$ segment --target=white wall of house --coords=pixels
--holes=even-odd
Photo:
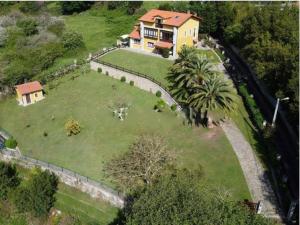
[[[141,41],[140,39],[141,48],[144,49],[144,23],[142,22],[140,22],[140,33]]]
[[[173,57],[177,57],[176,49],[177,45],[176,47],[177,41],[177,35],[178,31],[177,27],[173,27]]]

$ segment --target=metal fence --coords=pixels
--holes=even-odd
[[[114,190],[108,187],[104,184],[100,182],[94,180],[86,176],[83,176],[73,171],[60,166],[59,166],[46,162],[36,159],[23,155],[21,155],[18,151],[10,150],[3,148],[5,149],[0,149],[0,153],[4,155],[9,156],[15,159],[17,163],[25,165],[31,167],[42,167],[51,171],[55,173],[64,173],[64,174],[77,179],[79,181],[89,183],[89,184],[105,191],[121,199],[125,198],[123,194],[123,193]]]

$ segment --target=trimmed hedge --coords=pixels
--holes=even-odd
[[[125,82],[126,81],[126,77],[124,76],[122,76],[120,80],[121,82]]]
[[[161,91],[157,91],[155,95],[158,97],[161,97],[162,95]]]
[[[100,73],[102,72],[102,68],[100,67],[96,70]]]
[[[177,107],[177,105],[176,104],[172,104],[170,108],[171,108],[172,111],[176,111]]]
[[[13,149],[16,148],[17,144],[17,141],[13,138],[12,137],[6,140],[5,141],[4,143],[5,147]]]
[[[134,81],[131,81],[129,82],[130,86],[134,86]]]
[[[262,129],[264,120],[264,118],[257,105],[254,99],[251,97],[245,84],[243,84],[238,87],[239,92],[242,96],[244,100],[246,106],[250,112],[251,114],[251,116],[255,123],[258,128]]]

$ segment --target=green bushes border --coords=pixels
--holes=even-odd
[[[243,84],[238,86],[238,90],[239,92],[242,96],[244,100],[244,102],[246,106],[250,112],[250,115],[255,123],[256,126],[260,129],[264,128],[263,127],[264,118],[253,97],[251,97],[245,84]]]

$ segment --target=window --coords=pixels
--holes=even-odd
[[[173,33],[171,32],[164,31],[160,31],[160,40],[169,41],[173,41]]]
[[[185,37],[187,37],[187,32],[185,30]]]
[[[196,37],[196,28],[194,28],[194,32],[193,36]]]
[[[157,38],[158,36],[158,34],[157,29],[145,28],[144,31],[144,36],[146,37]]]
[[[162,28],[163,26],[162,22],[163,20],[159,18],[158,17],[155,21],[155,27],[158,28]]]
[[[35,97],[38,97],[38,95],[39,94],[35,93]]]
[[[154,43],[152,42],[148,42],[147,45],[148,47],[153,48],[154,48]]]
[[[138,39],[133,39],[135,45],[136,44],[140,44],[140,40]]]

